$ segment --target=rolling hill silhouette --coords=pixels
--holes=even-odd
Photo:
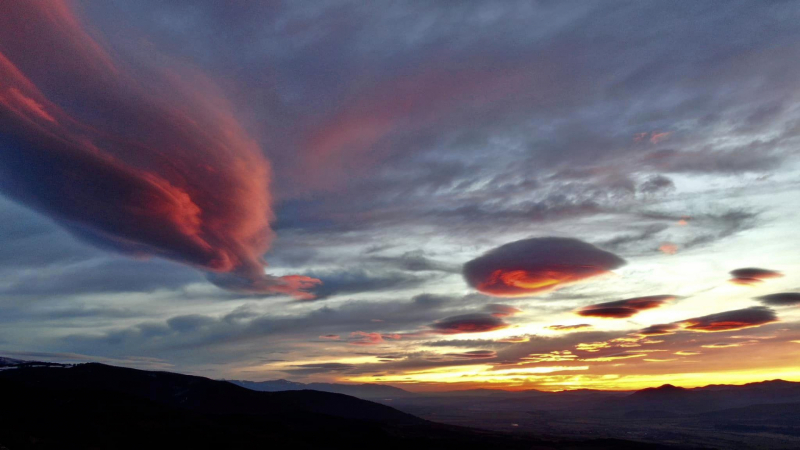
[[[436,424],[383,405],[340,394],[307,390],[278,392],[257,392],[227,382],[173,373],[137,370],[92,363],[69,366],[23,364],[0,370],[0,446],[13,450],[20,449],[108,448],[121,449],[159,448],[234,449],[242,448],[343,449],[377,448],[386,449],[480,449],[493,448],[516,449],[660,449],[665,447],[612,439],[577,441],[546,441],[527,435],[515,435]]]

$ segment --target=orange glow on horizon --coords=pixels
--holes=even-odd
[[[449,374],[440,372],[432,376],[427,372],[421,372],[377,377],[368,375],[342,378],[337,381],[348,383],[377,383],[393,385],[412,392],[443,392],[470,389],[499,389],[511,391],[537,390],[551,392],[581,389],[596,389],[614,391],[630,391],[656,387],[668,384],[685,388],[693,388],[719,384],[741,385],[773,379],[800,382],[800,368],[775,368],[754,370],[649,374],[589,374],[557,373],[565,368],[556,366],[543,368],[539,373],[531,372],[521,378],[520,369],[511,369],[491,372],[500,372],[493,378],[477,366],[471,366],[465,371],[463,365],[458,371],[454,371]],[[656,359],[649,363],[658,364],[674,362]],[[583,371],[585,366],[578,366],[577,371]]]

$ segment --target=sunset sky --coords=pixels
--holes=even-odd
[[[0,1],[0,356],[67,362],[89,361],[231,379],[388,383],[414,392],[485,387],[512,389],[636,389],[668,383],[686,386],[782,379],[800,381],[800,7],[796,2],[631,1],[365,2],[73,1]]]

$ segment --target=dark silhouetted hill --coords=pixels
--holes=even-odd
[[[228,380],[228,382],[256,391],[271,392],[307,390],[344,394],[364,399],[378,399],[401,398],[413,396],[414,394],[405,390],[387,385],[375,384],[346,384],[324,383],[313,383],[305,384],[281,379],[260,382],[256,382],[243,380]]]
[[[91,363],[72,366],[50,367],[20,365],[0,371],[0,446],[11,450],[26,449],[130,449],[153,448],[189,449],[252,449],[256,448],[317,449],[481,449],[493,448],[541,450],[661,449],[665,447],[612,439],[600,439],[581,441],[545,441],[526,434],[513,435],[438,424],[424,420],[383,405],[340,394],[314,391],[257,392],[226,382],[173,373],[145,371]]]

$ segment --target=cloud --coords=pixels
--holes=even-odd
[[[282,371],[290,374],[302,376],[323,373],[340,373],[349,371],[355,368],[356,366],[352,364],[342,363],[312,363],[310,364],[303,364],[290,366],[290,369],[283,369]]]
[[[485,294],[500,297],[521,297],[534,295],[549,291],[607,273],[624,265],[625,261],[612,253],[601,250],[592,245],[576,239],[566,238],[546,237],[520,240],[496,248],[466,263],[463,269],[464,277],[470,285]]]
[[[383,334],[375,332],[369,333],[361,331],[351,332],[350,337],[349,344],[354,345],[366,346],[377,345],[384,343],[386,339],[398,340],[402,337],[397,334]]]
[[[675,334],[673,333],[681,328],[679,324],[657,324],[646,327],[638,332],[638,333],[645,336],[657,336]]]
[[[600,351],[601,349],[613,347],[610,343],[606,342],[592,342],[590,343],[580,343],[575,346],[576,349],[581,351],[594,352]]]
[[[445,356],[458,358],[477,359],[481,359],[492,358],[496,357],[496,351],[492,350],[477,350],[473,351],[469,351],[460,353],[446,353]]]
[[[376,345],[380,344],[384,342],[383,338],[380,333],[368,333],[360,331],[350,333],[350,345],[361,345],[365,346]]]
[[[380,256],[372,257],[372,260],[394,266],[403,270],[414,272],[418,272],[433,271],[451,273],[458,273],[458,267],[452,264],[434,260],[428,257],[421,251],[410,251],[396,257]]]
[[[617,250],[625,247],[631,244],[635,244],[647,241],[670,227],[665,224],[652,224],[644,227],[636,233],[632,233],[621,235],[600,244],[601,247],[611,250]]]
[[[703,348],[717,349],[724,348],[733,348],[745,346],[752,345],[759,343],[759,340],[748,340],[744,341],[729,343],[718,343],[706,344],[700,346]]]
[[[583,329],[593,328],[590,324],[575,324],[573,325],[550,325],[545,328],[555,331],[561,331],[565,332]]]
[[[58,0],[47,4],[29,3],[3,6],[2,45],[0,49],[0,124],[3,134],[0,169],[4,174],[0,188],[7,195],[55,219],[70,232],[96,245],[134,255],[153,255],[181,262],[211,273],[211,280],[224,287],[248,292],[279,293],[308,297],[305,291],[319,281],[297,276],[280,278],[265,275],[262,257],[271,244],[270,165],[253,139],[245,131],[218,90],[200,75],[188,73],[177,76],[178,69],[131,72],[92,38],[65,4]]]
[[[578,359],[578,355],[573,354],[571,351],[567,350],[561,351],[554,351],[547,353],[533,353],[520,358],[520,361],[533,362],[537,363],[540,362],[572,361]]]
[[[313,271],[306,274],[308,278],[321,280],[321,284],[312,288],[313,299],[321,300],[336,295],[393,290],[415,287],[431,279],[395,270],[389,270],[354,269],[345,271],[336,270],[324,271]]]
[[[664,192],[675,190],[675,184],[671,179],[663,175],[653,175],[641,184],[639,185],[638,190],[644,193],[649,194],[663,193]]]
[[[674,300],[678,297],[671,295],[656,295],[652,296],[640,297],[623,300],[602,303],[583,307],[575,312],[579,315],[589,317],[616,318],[626,318],[631,317],[643,311],[660,307],[666,303]]]
[[[664,242],[659,246],[659,250],[663,253],[667,254],[672,255],[676,254],[678,251],[678,247],[676,244],[668,242]]]
[[[489,312],[492,316],[500,318],[513,316],[524,312],[520,309],[509,305],[497,304],[489,304],[484,307],[485,311]]]
[[[629,359],[643,357],[648,355],[644,353],[620,353],[618,354],[608,355],[604,356],[587,358],[581,358],[580,361],[591,362],[609,362],[619,360]]]
[[[666,324],[655,324],[640,330],[637,334],[641,336],[651,336],[670,335],[682,330],[697,332],[723,332],[757,327],[779,321],[778,317],[772,309],[762,306],[757,306],[736,310],[728,311]]]
[[[328,340],[339,340],[341,339],[340,335],[334,334],[326,334],[328,335],[323,335],[319,336],[319,339]]]
[[[412,302],[416,305],[420,307],[429,308],[438,308],[450,303],[454,300],[452,297],[430,294],[420,294],[412,297]]]
[[[756,327],[779,321],[773,309],[761,306],[729,311],[685,320],[680,322],[681,325],[685,330],[703,332],[722,332]]]
[[[757,268],[742,268],[731,271],[730,274],[732,277],[729,281],[734,284],[743,285],[753,285],[762,283],[768,279],[777,278],[784,276],[781,272],[779,272],[767,269]]]
[[[501,319],[490,314],[478,313],[449,317],[438,321],[430,325],[432,329],[441,334],[479,333],[507,328],[509,325]]]
[[[800,305],[800,293],[794,292],[788,292],[784,293],[778,293],[761,296],[755,298],[766,305],[773,306],[789,306]]]

